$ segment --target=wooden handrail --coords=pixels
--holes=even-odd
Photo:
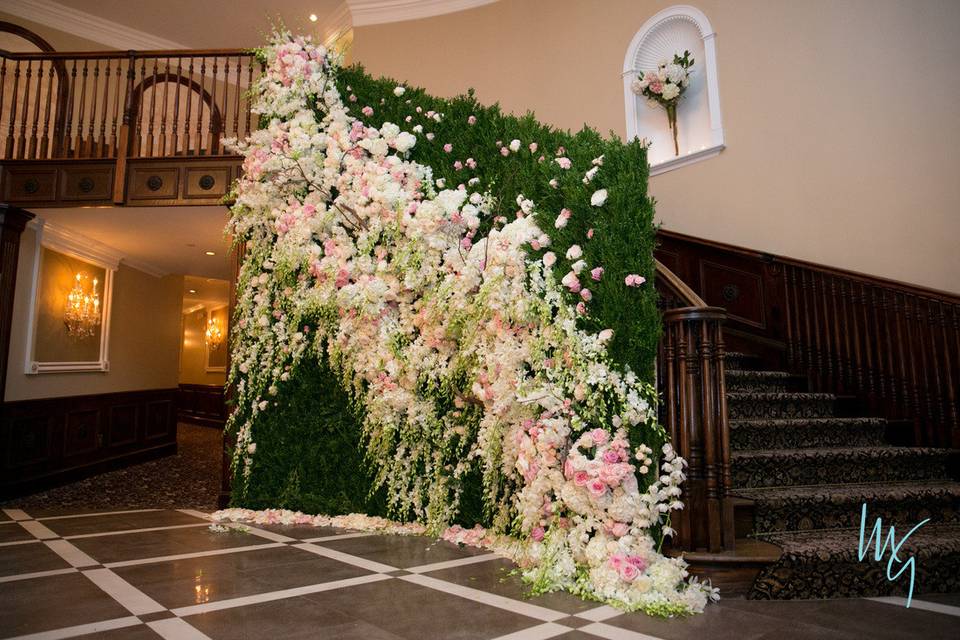
[[[657,383],[661,398],[660,419],[670,435],[676,449],[688,462],[687,479],[684,484],[686,507],[677,517],[674,545],[684,550],[703,550],[714,552],[734,549],[734,527],[731,488],[729,429],[726,404],[723,327],[726,317],[725,309],[709,306],[682,280],[658,260],[655,283],[665,309],[663,315],[663,332],[658,350]]]
[[[96,51],[81,51],[67,52],[61,51],[39,52],[11,52],[0,49],[0,56],[15,60],[81,59],[129,58],[185,57],[213,57],[238,56],[252,56],[252,49],[202,49],[180,50],[118,50]]]

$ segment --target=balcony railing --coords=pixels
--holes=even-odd
[[[243,137],[256,127],[256,116],[250,112],[249,89],[261,67],[249,52],[238,50],[211,50],[203,51],[91,52],[0,53],[0,160],[36,160],[207,156],[223,154],[222,137]]]

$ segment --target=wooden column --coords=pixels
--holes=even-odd
[[[8,362],[14,298],[16,283],[20,241],[21,235],[26,225],[35,215],[22,209],[4,204],[0,204],[0,400],[3,399]]]

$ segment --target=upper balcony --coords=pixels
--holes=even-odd
[[[240,50],[140,51],[0,53],[0,201],[32,208],[78,206],[131,205],[145,206],[218,204],[239,172],[240,158],[224,150],[222,138],[243,138],[257,127],[258,116],[250,111],[249,90],[262,68],[249,51]]]

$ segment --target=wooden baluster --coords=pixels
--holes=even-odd
[[[136,90],[136,59],[134,51],[129,51],[127,58],[127,77],[123,108],[122,121],[116,147],[116,166],[114,174],[113,194],[112,196],[114,203],[121,204],[125,201],[127,166],[128,157],[139,153],[139,136],[134,132],[137,141],[135,153],[131,148],[131,131],[134,126],[134,99],[142,103],[135,94]]]
[[[908,378],[907,382],[911,400],[912,414],[919,443],[929,444],[921,428],[923,415],[921,392],[919,388],[916,361],[917,346],[916,344],[911,301],[907,294],[902,294],[902,321],[905,338],[903,348],[906,353],[907,362],[902,365],[906,367]]]
[[[112,73],[111,68],[111,59],[106,59],[106,68],[104,74],[104,89],[102,97],[100,124],[99,147],[97,156],[103,158],[109,155],[107,147],[107,127],[109,108],[110,102],[109,102]]]
[[[717,468],[718,464],[716,446],[717,436],[713,409],[715,405],[713,394],[712,372],[713,349],[708,322],[704,320],[695,321],[697,330],[694,336],[699,345],[697,351],[699,356],[700,388],[699,394],[704,466],[705,495],[707,523],[707,549],[711,552],[721,551],[722,535],[720,524],[721,511],[720,506]]]
[[[87,140],[85,150],[84,157],[96,157],[96,122],[98,118],[99,77],[100,73],[100,63],[99,59],[94,62],[93,85],[90,102],[91,106],[91,117],[89,123]]]
[[[896,354],[899,367],[898,375],[902,397],[903,416],[907,418],[915,418],[915,407],[911,392],[907,360],[910,349],[906,348],[905,341],[904,315],[900,305],[900,298],[896,291],[891,292],[893,319],[895,330]],[[914,432],[915,444],[919,444],[923,441],[919,431],[919,425],[914,421]]]
[[[883,372],[886,378],[886,386],[883,390],[888,414],[888,416],[897,416],[897,398],[899,390],[894,362],[895,355],[894,350],[894,340],[892,334],[893,324],[889,319],[887,297],[884,291],[873,287],[875,321],[877,325],[878,333],[882,330],[884,339],[882,346],[878,340],[878,358],[885,358],[884,368]]]
[[[914,305],[914,314],[919,354],[919,364],[918,383],[925,410],[926,441],[933,446],[945,446],[941,443],[936,427],[938,416],[934,409],[934,396],[933,387],[940,384],[939,375],[933,375],[936,381],[930,380],[929,361],[933,354],[928,355],[928,338],[927,334],[928,316],[927,301],[917,297],[913,297]]]
[[[111,127],[110,148],[109,157],[117,157],[119,154],[118,126],[122,126],[123,122],[123,115],[121,111],[121,107],[120,96],[122,92],[124,60],[118,58],[116,62],[115,81],[114,105],[112,110],[113,114]]]
[[[172,155],[179,155],[178,125],[179,121],[181,84],[183,78],[182,71],[182,58],[178,56],[176,75],[176,81],[174,87],[175,91],[172,122],[172,134],[171,151]]]
[[[5,57],[0,57],[0,111],[2,111],[4,103],[4,99],[6,94],[7,58]],[[10,158],[6,153],[6,142],[8,138],[3,141],[2,149],[4,150],[2,158]],[[2,135],[4,131],[0,130],[0,135]],[[0,120],[2,120],[2,115],[0,115]]]
[[[148,116],[147,149],[146,154],[149,158],[154,156],[155,136],[156,101],[158,89],[157,85],[158,81],[158,67],[159,59],[154,57],[153,61],[151,92]]]
[[[206,148],[209,155],[213,155],[217,153],[219,138],[219,132],[220,125],[216,116],[219,111],[216,98],[217,94],[218,74],[218,57],[213,57],[212,66],[213,79],[211,83],[210,116],[208,123],[208,132]]]
[[[822,337],[822,342],[821,347],[823,351],[823,358],[826,369],[826,390],[832,391],[835,385],[835,375],[833,361],[834,349],[832,343],[832,338],[831,323],[829,317],[828,295],[826,278],[823,273],[816,273],[820,294],[819,299],[821,315],[821,319],[817,324],[818,330]]]
[[[942,338],[942,349],[935,350],[944,359],[944,366],[938,369],[946,376],[945,384],[946,394],[946,418],[945,422],[948,427],[948,434],[947,438],[950,446],[954,448],[960,447],[960,423],[958,423],[957,404],[957,395],[955,391],[953,367],[955,359],[951,363],[950,350],[950,342],[948,338],[948,321],[943,302],[939,300],[938,304],[940,333]],[[957,370],[960,371],[960,365]]]
[[[192,89],[187,91],[185,99],[186,104],[184,125],[183,129],[184,135],[184,154],[189,156],[192,152],[191,141],[191,123]],[[190,87],[193,87],[194,77],[194,57],[189,57],[188,74],[191,83]]]
[[[74,146],[74,157],[79,159],[82,155],[82,148],[84,145],[83,130],[87,88],[87,82],[89,67],[88,60],[84,60],[81,81],[81,88],[78,107],[78,115],[75,130],[77,139]]]
[[[851,379],[856,388],[861,392],[865,390],[862,355],[860,340],[860,324],[856,307],[856,294],[854,290],[855,282],[851,280],[842,280],[841,285],[841,298],[844,302],[844,316],[847,327],[846,333],[846,345],[847,353],[850,354]]]
[[[30,88],[32,76],[32,60],[28,60],[25,76],[23,97],[21,102],[20,113],[20,123],[15,156],[17,158],[24,159],[26,156],[27,148],[30,95]]]
[[[140,68],[140,81],[137,85],[139,92],[135,97],[137,100],[137,114],[135,138],[136,151],[131,155],[138,156],[143,155],[144,148],[143,121],[143,115],[145,99],[146,65],[146,59],[142,57]]]
[[[790,277],[792,273],[792,267],[788,265],[784,265],[783,270],[783,278],[785,298],[785,314],[787,326],[787,365],[789,370],[794,371],[797,365],[795,352],[796,344],[796,340],[794,322],[793,317],[795,306],[791,298],[792,292]]]
[[[53,89],[53,79],[55,74],[55,70],[52,63],[47,76],[47,87],[45,99],[42,134],[38,155],[39,159],[47,159],[50,152],[50,125]],[[2,104],[2,98],[0,98],[0,104]]]
[[[206,58],[201,56],[200,69],[200,90],[197,97],[196,134],[196,138],[195,142],[197,155],[204,155],[203,140],[203,128],[202,130],[204,97],[206,92],[205,88],[206,74]],[[210,116],[212,119],[212,105],[211,103]]]
[[[809,282],[806,270],[800,271],[802,292],[803,296],[803,310],[806,345],[806,371],[811,383],[814,384],[814,376],[816,375],[815,362],[814,341],[811,326],[811,314],[812,310],[810,301],[812,297],[809,292]]]
[[[725,385],[725,344],[723,338],[723,332],[722,321],[718,321],[714,324],[715,338],[715,365],[718,408],[718,427],[721,488],[722,486],[721,498],[723,502],[723,543],[725,550],[733,551],[735,547],[735,526],[733,501],[731,493],[733,486],[731,467],[730,436]]]
[[[21,72],[20,69],[20,60],[18,59],[15,64],[13,88],[9,117],[8,131],[4,156],[5,158],[10,159],[15,158],[15,132],[16,110],[19,93],[19,84]]]
[[[845,354],[843,349],[844,343],[842,330],[845,333],[845,327],[842,329],[840,315],[838,307],[837,286],[837,280],[836,276],[829,276],[829,297],[832,320],[833,340],[836,379],[836,386],[844,391],[848,390],[847,369],[844,362]]]
[[[36,77],[33,115],[31,119],[31,133],[27,150],[26,157],[34,159],[38,158],[40,138],[40,110],[43,92],[43,83],[44,71],[43,60],[38,61],[38,67]]]
[[[234,115],[232,135],[233,138],[238,138],[239,123],[241,111],[240,112],[241,75],[242,57],[238,55],[237,59],[235,81],[236,87],[235,98]]]
[[[229,136],[230,122],[230,111],[232,104],[230,97],[230,56],[224,56],[224,69],[223,92],[220,128],[218,133],[216,142],[218,153],[221,152],[220,146],[222,138]]]
[[[170,74],[170,59],[166,58],[163,76],[163,91],[161,116],[161,120],[159,129],[160,137],[160,151],[159,155],[162,157],[166,156],[167,138],[167,117],[169,100]]]
[[[860,282],[859,289],[859,296],[855,289],[853,294],[856,299],[859,299],[862,312],[863,340],[863,351],[866,363],[866,381],[868,394],[875,400],[877,395],[876,381],[878,374],[874,367],[874,360],[873,356],[874,348],[879,339],[879,335],[875,328],[871,330],[869,320],[870,316],[868,307],[867,288],[866,284]]]
[[[69,80],[67,82],[67,106],[65,116],[65,122],[63,130],[63,136],[59,144],[59,157],[68,157],[72,154],[73,146],[72,140],[75,96],[77,69],[77,60],[74,58]]]

